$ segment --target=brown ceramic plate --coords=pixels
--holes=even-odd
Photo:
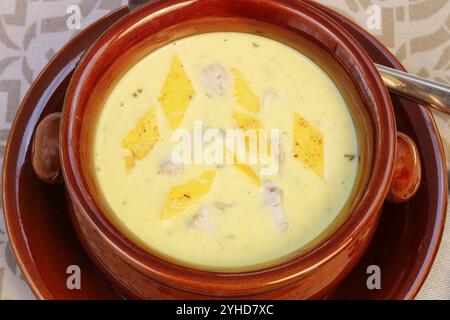
[[[83,53],[105,29],[129,11],[125,8],[121,8],[98,21],[82,32],[55,56],[31,87],[19,110],[12,128],[5,156],[3,181],[4,191],[4,211],[10,239],[19,264],[29,284],[38,298],[49,299],[116,299],[121,297],[99,273],[84,252],[73,230],[67,210],[63,187],[44,184],[34,174],[30,161],[31,138],[38,121],[48,114],[61,109],[65,92],[73,70]],[[406,133],[414,139],[422,155],[423,183],[417,195],[406,204],[398,205],[386,203],[378,229],[370,246],[360,262],[339,287],[328,296],[333,299],[412,299],[416,294],[428,273],[438,248],[444,222],[447,198],[447,185],[442,146],[433,120],[428,110],[392,95],[399,130]],[[318,4],[313,3],[322,11],[343,25],[365,48],[375,62],[402,69],[400,64],[387,49],[359,27],[340,15]],[[373,264],[380,266],[382,273],[382,290],[369,291],[366,287],[366,267]],[[82,290],[68,290],[66,286],[66,268],[71,265],[79,265],[82,271]]]

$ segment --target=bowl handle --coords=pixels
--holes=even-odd
[[[399,203],[403,203],[411,199],[416,194],[421,182],[421,163],[417,147],[410,137],[398,131],[397,136],[397,146],[395,160],[393,177],[387,197],[390,202]]]
[[[38,125],[33,139],[32,150],[32,165],[35,172],[40,179],[45,182],[51,184],[58,184],[63,182],[63,178],[61,168],[59,154],[59,131],[62,113],[57,112],[47,115]],[[397,136],[397,146],[393,177],[387,197],[387,200],[396,203],[402,203],[411,199],[416,193],[420,185],[421,179],[421,163],[417,147],[410,137],[398,131]]]
[[[32,165],[35,172],[40,179],[45,182],[51,184],[58,184],[63,182],[59,154],[59,131],[61,119],[61,112],[57,112],[48,115],[41,120],[37,127],[33,138],[32,147]]]

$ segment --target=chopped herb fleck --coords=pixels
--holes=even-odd
[[[344,154],[344,157],[348,158],[349,161],[353,161],[355,159],[356,155],[352,154]]]
[[[252,42],[253,47],[257,48],[261,46],[257,43],[255,42],[254,42]]]

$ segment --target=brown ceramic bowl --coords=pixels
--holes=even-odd
[[[111,27],[87,52],[74,74],[67,93],[63,113],[45,118],[36,131],[33,148],[33,166],[40,177],[49,182],[58,181],[62,168],[74,225],[85,248],[95,263],[121,292],[132,298],[313,298],[321,296],[333,288],[351,270],[366,248],[377,226],[380,210],[387,196],[394,201],[406,201],[413,195],[420,182],[420,163],[414,143],[407,136],[398,135],[401,142],[396,150],[397,135],[391,102],[387,91],[371,60],[357,42],[340,26],[305,2],[290,0],[200,0],[194,1],[173,0],[154,2],[126,16]],[[335,225],[333,231],[310,248],[297,253],[270,267],[246,272],[215,272],[199,270],[180,265],[143,249],[124,235],[107,217],[93,174],[91,135],[104,100],[114,85],[129,68],[141,58],[165,44],[190,35],[216,31],[234,31],[258,34],[280,41],[300,51],[312,59],[326,71],[339,87],[348,105],[356,127],[360,146],[360,172],[354,191],[345,208],[345,220]],[[56,134],[62,116],[58,146]],[[402,161],[395,162],[396,152],[401,156]]]

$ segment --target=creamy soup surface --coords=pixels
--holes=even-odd
[[[354,125],[344,100],[334,83],[315,63],[297,51],[283,44],[263,37],[241,33],[210,33],[186,38],[167,45],[143,58],[120,79],[111,92],[100,114],[93,145],[96,180],[110,210],[111,219],[130,237],[148,249],[186,264],[208,269],[242,268],[269,262],[299,250],[320,235],[335,220],[352,192],[358,169],[358,146]],[[204,128],[218,128],[222,131],[232,128],[262,128],[279,130],[280,150],[275,154],[280,170],[268,175],[262,174],[260,164],[235,164],[175,163],[170,154],[178,142],[171,138],[174,131],[183,128],[192,131],[197,120],[201,121]]]

